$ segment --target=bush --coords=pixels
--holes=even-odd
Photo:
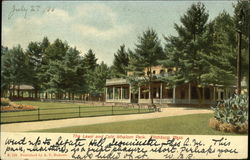
[[[10,103],[12,102],[7,98],[1,98],[1,106],[7,106],[12,105]]]
[[[248,128],[248,99],[246,95],[234,95],[228,99],[223,101],[218,102],[216,105],[211,108],[214,112],[214,116],[215,120],[210,120],[210,126],[218,130],[229,132],[237,132],[244,133]],[[215,121],[217,120],[218,122]]]

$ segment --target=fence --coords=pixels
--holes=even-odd
[[[74,118],[89,117],[104,116],[115,115],[132,114],[145,113],[149,113],[155,111],[153,108],[145,108],[138,106],[137,108],[135,107],[130,107],[108,106],[80,106],[78,107],[73,107],[51,108],[45,108],[41,109],[39,108],[35,110],[17,111],[11,111],[5,112],[7,111],[1,111],[1,123],[7,123],[24,122],[35,121],[52,120],[59,119]]]

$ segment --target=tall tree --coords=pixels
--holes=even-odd
[[[63,89],[63,79],[62,81],[64,67],[62,62],[69,48],[69,46],[66,42],[62,42],[60,39],[56,39],[53,43],[49,45],[49,43],[46,37],[45,37],[42,43],[42,49],[45,53],[42,59],[42,71],[41,75],[40,75],[43,81],[43,88],[49,92],[57,94],[57,98],[59,98],[59,94],[62,94],[64,90]]]
[[[4,56],[6,55],[8,51],[8,47],[1,46],[1,97],[6,97],[6,93],[8,89],[9,83],[7,80],[9,76],[8,73],[7,71],[6,73],[6,67],[11,63],[8,63],[8,57]]]
[[[104,92],[105,88],[106,79],[107,79],[111,77],[111,72],[110,74],[109,68],[104,62],[100,62],[102,63],[96,67],[94,71],[89,73],[89,80],[88,84],[89,88],[89,93],[94,96],[100,96],[106,92]]]
[[[127,72],[127,68],[129,63],[129,59],[128,54],[125,49],[125,45],[121,45],[123,46],[120,46],[120,50],[119,48],[116,54],[114,54],[113,66],[111,67],[113,68],[114,76],[119,78],[122,77],[126,76]]]
[[[42,83],[40,75],[42,71],[41,69],[42,65],[42,58],[43,54],[42,50],[41,43],[37,42],[30,42],[27,49],[26,54],[28,58],[30,70],[31,71],[29,75],[29,83],[34,87],[35,91],[35,98],[38,98],[38,92],[41,88]]]
[[[64,73],[63,77],[64,85],[63,85],[66,92],[67,90],[68,94],[69,99],[75,98],[74,97],[74,95],[75,93],[82,94],[84,93],[85,85],[85,71],[81,63],[82,59],[81,61],[80,52],[75,48],[69,48],[69,50],[67,51],[63,61]]]
[[[149,92],[151,93],[150,98],[151,96],[151,102],[153,105],[152,86],[153,78],[152,67],[158,65],[158,60],[162,59],[164,56],[160,41],[155,31],[151,29],[147,29],[141,36],[138,37],[138,42],[136,46],[135,52],[131,52],[130,55],[130,62],[129,67],[136,77],[140,76],[144,77],[144,82],[149,88]],[[146,70],[147,73],[145,73],[145,68]]]
[[[20,85],[22,84],[26,84],[28,81],[29,73],[30,69],[28,66],[28,61],[27,57],[24,53],[23,50],[20,45],[14,47],[4,54],[2,58],[3,58],[2,65],[2,75],[4,76],[4,80],[7,84],[5,85],[8,85],[10,88],[12,85],[12,90],[11,95],[14,96],[15,92],[14,92],[16,87],[18,88],[17,91],[17,95],[19,98]]]
[[[206,63],[209,67],[206,73],[203,73],[201,77],[204,80],[202,81],[211,84],[230,85],[234,84],[235,80],[236,67],[235,44],[236,40],[234,36],[230,36],[235,33],[232,17],[229,14],[224,11],[218,15],[208,26],[208,33],[207,37],[211,37],[209,39],[211,49],[210,50],[209,54],[205,55],[203,57],[206,61]]]
[[[84,56],[84,62],[87,70],[93,71],[96,67],[97,65],[97,59],[95,55],[92,50],[93,49],[89,49],[88,51]]]
[[[246,73],[245,76],[249,79],[248,71],[249,65],[249,44],[250,46],[249,37],[249,33],[250,5],[249,1],[247,1],[241,0],[243,1],[238,1],[238,2],[234,7],[234,18],[235,26],[237,33],[237,43],[238,41],[237,50],[237,94],[239,94],[241,93],[241,89],[242,71],[242,64],[245,63],[244,67],[246,68],[244,72],[242,73]],[[245,57],[243,60],[247,60],[242,63],[242,56]],[[247,56],[248,55],[248,58],[246,58]],[[247,53],[248,50],[248,54]]]
[[[205,61],[204,56],[208,55],[210,52],[209,34],[207,31],[207,26],[208,14],[205,7],[202,3],[192,4],[185,14],[180,17],[181,25],[175,24],[175,28],[179,36],[175,36],[165,37],[167,42],[165,50],[167,56],[167,60],[164,61],[163,64],[168,67],[176,67],[177,69],[174,75],[169,79],[168,79],[170,84],[172,83],[173,85],[187,83],[193,83],[199,86],[204,83],[205,79],[202,79],[202,75],[208,71],[208,67]],[[201,91],[198,87],[197,89],[198,96],[201,101]]]

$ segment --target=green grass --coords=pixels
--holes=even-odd
[[[14,103],[21,104],[31,105],[35,106],[40,109],[40,117],[38,117],[38,110],[31,111],[11,112],[5,112],[1,113],[1,123],[13,122],[28,121],[34,121],[40,119],[40,120],[57,119],[69,118],[80,117],[101,116],[110,115],[115,114],[113,115],[122,114],[131,114],[138,113],[138,109],[136,108],[131,108],[115,106],[113,108],[113,113],[112,110],[112,106],[87,106],[83,104],[69,103],[48,102],[26,101],[17,101]],[[149,112],[149,110],[147,109],[141,109],[140,112],[142,113]],[[6,117],[8,116],[21,116],[19,117]],[[80,116],[79,113],[79,109],[80,111]]]
[[[138,120],[127,121],[121,122],[107,123],[92,125],[79,126],[60,128],[56,128],[52,129],[35,131],[36,132],[53,132],[76,133],[116,133],[139,134],[177,134],[200,135],[238,135],[233,133],[226,133],[214,130],[208,126],[208,121],[214,114],[194,114],[192,115],[176,116],[170,117],[158,118],[154,119]]]

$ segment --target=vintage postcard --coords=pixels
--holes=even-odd
[[[80,160],[85,159],[107,159],[111,160],[132,159],[248,159],[248,144],[249,62],[249,33],[250,1],[238,1],[2,1],[2,8],[1,81],[1,160],[40,159],[66,159]]]

